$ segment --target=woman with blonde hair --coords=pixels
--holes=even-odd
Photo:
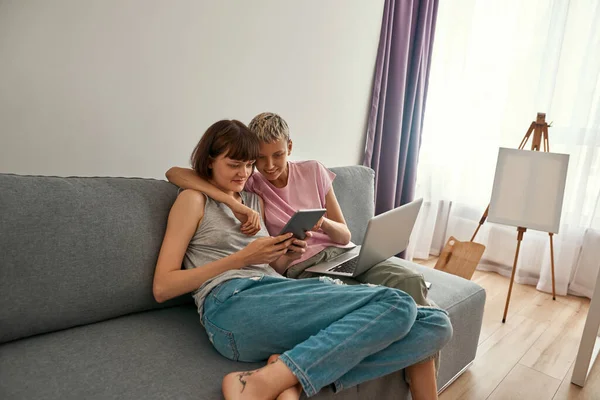
[[[270,237],[263,226],[253,237],[240,232],[240,223],[229,208],[197,191],[184,189],[177,198],[171,209],[155,272],[153,290],[156,300],[161,302],[192,291],[202,323],[214,348],[230,360],[254,362],[271,358],[272,362],[258,370],[229,373],[223,380],[223,392],[226,399],[298,399],[302,389],[310,398],[330,383],[336,391],[406,368],[413,399],[437,399],[433,357],[452,337],[452,328],[446,312],[440,309],[418,307],[412,297],[397,289],[368,285],[337,285],[329,278],[287,279],[275,271],[284,269],[304,253],[307,243],[285,235]],[[192,162],[195,171],[228,196],[262,214],[262,201],[258,195],[242,191],[259,153],[259,139],[239,121],[223,120],[210,126],[194,150]]]

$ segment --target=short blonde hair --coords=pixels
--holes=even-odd
[[[255,116],[249,124],[248,127],[262,142],[268,143],[272,143],[282,139],[289,141],[290,137],[289,132],[289,128],[285,120],[275,113],[264,112]]]

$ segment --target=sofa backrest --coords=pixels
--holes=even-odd
[[[164,181],[120,178],[68,178],[8,175],[0,174],[0,324],[0,342],[98,321],[159,306],[152,297],[153,272],[166,225],[168,213],[177,193],[176,187]]]
[[[193,301],[190,295],[160,305],[155,302],[152,295],[152,282],[155,265],[165,229],[169,210],[177,195],[176,187],[164,181],[134,178],[65,178],[0,174],[0,343],[37,334],[100,321],[131,313]],[[331,168],[337,175],[334,188],[356,244],[361,243],[368,219],[373,215],[373,171],[364,166]]]

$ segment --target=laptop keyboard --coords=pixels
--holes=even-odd
[[[343,263],[329,270],[335,272],[349,273],[353,273],[356,268],[358,260],[359,257],[356,257]]]

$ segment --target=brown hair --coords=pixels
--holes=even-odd
[[[210,162],[221,154],[232,159],[242,161],[248,161],[258,159],[260,142],[257,136],[250,131],[243,123],[237,120],[222,120],[215,123],[208,128],[192,152],[191,161],[192,167],[200,177],[207,179],[211,178],[212,172],[209,166]]]

